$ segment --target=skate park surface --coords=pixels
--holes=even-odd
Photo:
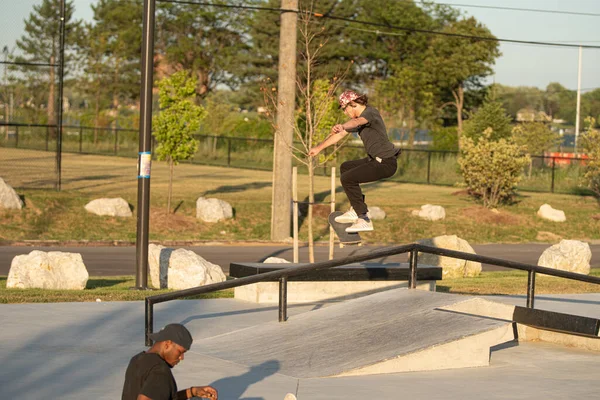
[[[427,335],[442,335],[442,342],[451,336],[464,337],[465,322],[454,322],[447,318],[430,318],[428,323],[418,327],[424,320],[410,322],[394,321],[396,316],[407,312],[398,301],[407,289],[396,289],[397,296],[388,291],[358,299],[356,307],[350,301],[288,305],[288,322],[278,323],[278,306],[252,303],[233,299],[181,300],[155,305],[154,330],[173,322],[183,323],[191,332],[195,342],[183,361],[173,371],[180,388],[196,385],[211,385],[219,389],[219,399],[270,400],[281,399],[289,392],[296,394],[299,400],[365,398],[388,399],[414,398],[469,399],[550,399],[595,398],[600,390],[600,352],[541,342],[507,342],[492,347],[489,353],[489,366],[337,377],[339,370],[348,370],[356,360],[366,358],[384,359],[390,355],[377,353],[390,350],[376,344],[394,341],[406,348],[424,342]],[[0,398],[113,399],[120,397],[126,365],[133,355],[144,349],[144,302],[101,302],[95,303],[12,304],[0,306]],[[596,318],[600,318],[600,294],[536,295],[535,308]],[[301,327],[303,334],[278,341],[267,337],[269,332]],[[525,296],[486,296],[496,302],[525,306]],[[442,295],[433,301],[432,308],[443,306],[452,295]],[[375,301],[377,312],[369,312],[363,305]],[[481,325],[496,326],[495,322],[488,320],[476,324],[481,331]],[[330,354],[322,354],[320,345],[333,350]],[[344,308],[348,318],[343,320]]]

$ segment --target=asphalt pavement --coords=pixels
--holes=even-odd
[[[13,258],[18,255],[27,254],[34,250],[71,252],[80,253],[91,276],[109,276],[134,275],[136,270],[136,246],[71,246],[67,247],[29,246],[0,246],[0,275],[7,275]],[[180,246],[195,252],[210,262],[220,266],[228,274],[230,262],[261,262],[270,256],[279,257],[292,261],[293,255],[292,245],[228,244],[211,244],[199,246]],[[550,244],[529,243],[531,244],[493,244],[473,245],[475,252],[480,255],[536,265],[543,251],[548,248]],[[363,254],[370,251],[392,246],[354,246],[341,249],[336,246],[334,253],[334,259],[357,254]],[[600,244],[590,244],[592,253],[591,268],[600,268]],[[329,247],[325,245],[317,245],[315,249],[315,262],[328,260]],[[407,262],[407,253],[378,260],[381,262]],[[299,253],[299,262],[308,262],[308,247],[301,247]],[[484,264],[483,271],[505,270],[505,268]]]

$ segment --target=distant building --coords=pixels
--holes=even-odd
[[[523,108],[518,111],[516,115],[516,120],[519,122],[551,122],[552,118],[543,111],[537,111],[530,108]]]

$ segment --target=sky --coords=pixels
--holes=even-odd
[[[472,16],[488,27],[497,38],[544,42],[556,42],[600,46],[600,0],[435,0],[435,2],[455,5],[467,16]],[[506,43],[501,43],[500,48],[502,55],[498,58],[494,67],[495,73],[488,81],[511,86],[531,86],[543,89],[551,82],[558,82],[569,89],[577,89],[578,67],[578,49]],[[39,4],[42,0],[0,0],[0,50],[6,46],[12,49],[16,41],[23,33],[23,20],[27,18],[34,4]],[[600,87],[600,49],[583,49],[581,87],[583,92]],[[75,18],[91,21],[92,13],[90,6],[97,0],[73,0],[76,9]],[[487,6],[558,11],[558,13],[545,13],[468,7],[464,5]],[[588,16],[564,14],[560,11],[597,14],[599,16]]]

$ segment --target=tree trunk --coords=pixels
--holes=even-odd
[[[49,78],[48,105],[47,104],[48,125],[56,125],[55,104],[55,68],[56,67],[52,66],[50,67]],[[50,128],[51,138],[54,138],[56,134],[55,128]],[[55,61],[55,57],[54,52],[50,58],[50,64],[54,65]]]
[[[169,167],[170,171],[169,178],[168,195],[167,204],[167,214],[171,214],[171,206],[172,190],[172,186],[174,171],[174,164],[172,159],[169,159]]]
[[[309,175],[309,193],[308,216],[307,218],[308,222],[308,240],[309,260],[310,264],[315,262],[314,255],[314,248],[313,225],[313,205],[315,197],[314,196],[314,164],[311,162],[308,169]]]
[[[453,91],[453,95],[455,99],[455,101],[457,112],[457,134],[458,138],[459,148],[460,150],[460,141],[462,133],[463,127],[463,119],[464,95],[464,89],[462,83],[460,83],[456,91]]]
[[[296,12],[282,12],[281,17],[279,51],[278,90],[276,123],[277,127],[274,138],[273,180],[272,193],[271,228],[271,240],[282,240],[290,237],[291,225],[291,194],[292,158],[289,147],[293,141],[293,131],[296,90],[296,62],[297,16]],[[298,0],[281,0],[281,9],[298,9]]]

